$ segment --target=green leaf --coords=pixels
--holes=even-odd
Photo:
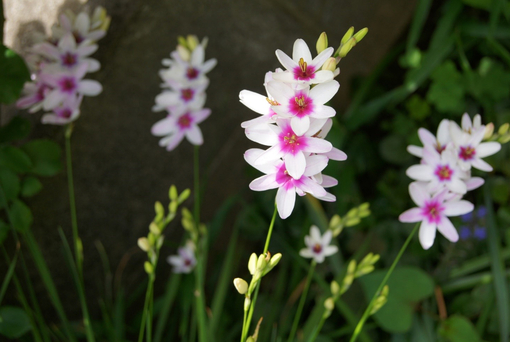
[[[433,104],[440,112],[461,112],[464,107],[464,98],[465,92],[464,79],[451,60],[447,60],[433,71],[431,75],[432,82],[426,96],[427,100]]]
[[[408,154],[406,148],[407,144],[405,138],[399,135],[394,134],[386,137],[382,140],[379,146],[379,151],[383,159],[391,163],[399,165],[403,165],[408,164],[412,156]]]
[[[395,269],[388,281],[389,293],[387,302],[374,316],[375,320],[384,330],[394,333],[400,333],[408,331],[411,328],[414,309],[419,302],[428,297],[433,293],[434,283],[430,276],[418,268],[410,267],[402,267]],[[367,298],[372,298],[379,285],[386,274],[387,270],[380,270],[359,278],[364,289]]]
[[[26,232],[30,227],[33,221],[32,214],[30,208],[20,200],[16,199],[11,206],[10,211],[12,223],[15,229],[22,232]]]
[[[450,342],[477,342],[482,341],[473,325],[466,317],[458,315],[454,315],[443,321],[439,329],[439,334],[443,337]]]
[[[3,45],[0,45],[0,84],[2,85],[0,88],[0,103],[9,104],[17,100],[20,95],[22,89],[25,82],[30,80],[30,73],[22,58],[12,50],[7,48]]]
[[[0,245],[1,245],[8,235],[9,229],[9,227],[6,222],[1,219],[0,220]]]
[[[59,145],[49,140],[42,139],[30,141],[21,148],[29,155],[33,163],[33,167],[31,171],[35,174],[42,176],[51,176],[56,174],[62,169],[61,156],[61,149]]]
[[[0,127],[0,144],[3,143],[12,141],[19,140],[26,138],[30,132],[31,128],[30,121],[24,118],[18,116],[14,116],[6,126]]]
[[[32,329],[29,318],[25,312],[21,308],[10,306],[0,307],[0,334],[10,339],[15,339],[19,338]]]
[[[5,168],[0,168],[0,186],[3,193],[3,197],[0,193],[0,206],[5,206],[4,195],[7,201],[11,201],[17,198],[19,194],[20,188],[20,182],[18,177],[15,172]]]
[[[30,159],[27,154],[20,149],[16,147],[9,145],[4,146],[0,146],[0,165],[8,168],[18,173],[24,173],[29,171],[32,167],[32,163]]]
[[[479,9],[490,11],[492,4],[493,1],[491,0],[462,0],[463,3],[469,6]]]
[[[42,188],[42,183],[37,178],[32,176],[28,176],[23,179],[21,185],[21,195],[24,197],[30,197],[36,195]]]
[[[510,185],[508,181],[503,177],[494,177],[491,183],[491,194],[493,198],[494,202],[498,203],[503,205],[507,203],[510,195],[509,193],[510,191]]]

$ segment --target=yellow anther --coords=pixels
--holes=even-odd
[[[299,96],[301,97],[295,97],[295,101],[298,106],[300,107],[304,107],[305,105],[305,101],[304,96]]]
[[[301,59],[300,57],[299,64],[300,68],[303,73],[305,73],[307,70],[307,64],[302,57]]]
[[[277,101],[269,99],[270,98],[266,97],[267,102],[271,105],[276,106],[280,105]]]

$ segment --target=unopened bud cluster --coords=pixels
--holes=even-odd
[[[324,303],[325,309],[323,316],[326,318],[330,316],[334,308],[334,304],[337,299],[344,293],[349,289],[355,279],[367,274],[374,270],[374,265],[379,259],[379,255],[371,253],[368,253],[362,260],[359,264],[354,260],[351,260],[348,265],[346,274],[343,280],[341,286],[337,281],[332,281],[330,288],[332,296],[326,299]],[[381,306],[384,304],[383,302]]]
[[[159,252],[164,240],[163,232],[167,225],[175,218],[178,206],[189,197],[190,191],[186,190],[179,195],[175,186],[172,186],[169,191],[170,203],[168,207],[168,211],[167,215],[163,206],[158,200],[155,204],[155,217],[149,226],[149,234],[145,237],[140,237],[137,242],[140,249],[147,253],[148,259],[144,264],[144,268],[147,274],[154,275],[155,268],[157,263]]]
[[[329,228],[333,233],[333,237],[337,237],[342,231],[345,227],[349,227],[354,226],[360,223],[362,218],[368,217],[370,214],[369,203],[364,203],[357,207],[353,208],[347,212],[347,213],[343,218],[338,215],[334,215],[330,221]]]
[[[279,262],[281,260],[282,254],[278,253],[272,256],[268,251],[266,254],[261,254],[258,256],[254,253],[251,254],[248,264],[248,269],[252,277],[249,286],[246,281],[241,278],[235,278],[233,282],[236,289],[239,293],[245,296],[244,310],[247,311],[251,304],[251,294],[255,289],[261,278],[271,271]]]

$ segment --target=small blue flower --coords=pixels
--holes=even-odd
[[[472,235],[470,228],[467,226],[461,226],[460,229],[460,234],[459,234],[461,239],[464,240],[465,240],[471,237],[471,233]]]
[[[480,227],[476,226],[474,231],[473,234],[474,237],[479,240],[483,240],[486,239],[487,235],[486,228],[484,227]]]

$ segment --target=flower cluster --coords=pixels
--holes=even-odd
[[[43,123],[62,125],[67,124],[77,119],[80,114],[80,106],[83,96],[96,96],[103,90],[101,84],[93,80],[84,79],[86,72],[94,72],[100,69],[100,65],[98,61],[90,57],[99,47],[94,43],[105,35],[110,23],[110,19],[103,7],[97,7],[91,18],[85,11],[76,15],[70,11],[61,15],[59,22],[52,27],[52,37],[39,36],[38,41],[31,49],[27,61],[32,73],[32,81],[25,84],[23,97],[18,100],[17,106],[21,108],[29,108],[29,112],[33,113],[41,109],[47,112],[42,118]]]
[[[217,64],[216,59],[211,59],[204,61],[207,42],[206,37],[200,43],[195,35],[186,38],[179,37],[179,43],[175,51],[171,52],[171,59],[163,59],[162,64],[168,68],[160,70],[159,74],[163,80],[162,86],[163,90],[155,99],[156,104],[151,109],[156,112],[166,110],[168,114],[167,117],[154,124],[151,131],[153,135],[164,137],[159,141],[160,146],[165,146],[168,151],[172,150],[186,137],[193,145],[201,145],[203,141],[202,133],[197,125],[203,121],[210,115],[211,110],[203,107],[206,100],[206,95],[205,91],[209,84],[209,80],[205,75]]]
[[[319,199],[326,201],[336,201],[335,196],[324,190],[339,183],[336,179],[322,174],[330,159],[341,161],[346,160],[347,154],[332,146],[325,138],[332,126],[332,118],[336,113],[332,107],[326,105],[338,91],[340,84],[333,78],[339,74],[337,66],[340,58],[346,54],[345,44],[340,46],[335,55],[333,47],[327,47],[327,36],[323,33],[317,43],[317,56],[313,58],[308,46],[301,38],[294,42],[292,58],[280,50],[276,50],[276,56],[285,69],[266,73],[264,85],[268,95],[261,95],[248,90],[242,90],[239,95],[241,103],[262,116],[242,123],[246,136],[251,140],[270,147],[266,150],[255,148],[247,151],[244,155],[246,162],[265,174],[250,183],[251,190],[260,191],[278,188],[276,198],[277,208],[281,218],[285,219],[293,212],[296,194],[302,196],[308,193]],[[351,28],[342,41],[359,41],[366,34],[366,30],[359,34],[353,36]],[[348,49],[352,48],[353,43],[348,43]]]
[[[488,172],[493,170],[489,164],[481,159],[494,154],[500,150],[501,146],[499,142],[481,142],[488,137],[491,130],[481,123],[481,117],[477,114],[472,120],[466,112],[462,118],[461,126],[454,122],[446,119],[440,122],[436,136],[424,128],[420,128],[418,132],[423,147],[409,146],[408,151],[412,154],[421,158],[421,163],[410,167],[405,173],[415,181],[408,186],[411,197],[418,207],[410,209],[400,215],[399,220],[403,222],[421,222],[419,233],[419,239],[424,249],[430,248],[435,240],[436,229],[450,241],[455,242],[459,239],[459,234],[447,216],[458,216],[471,212],[474,208],[473,204],[461,199],[466,192],[480,187],[484,182],[483,178],[470,176],[472,168]]]

